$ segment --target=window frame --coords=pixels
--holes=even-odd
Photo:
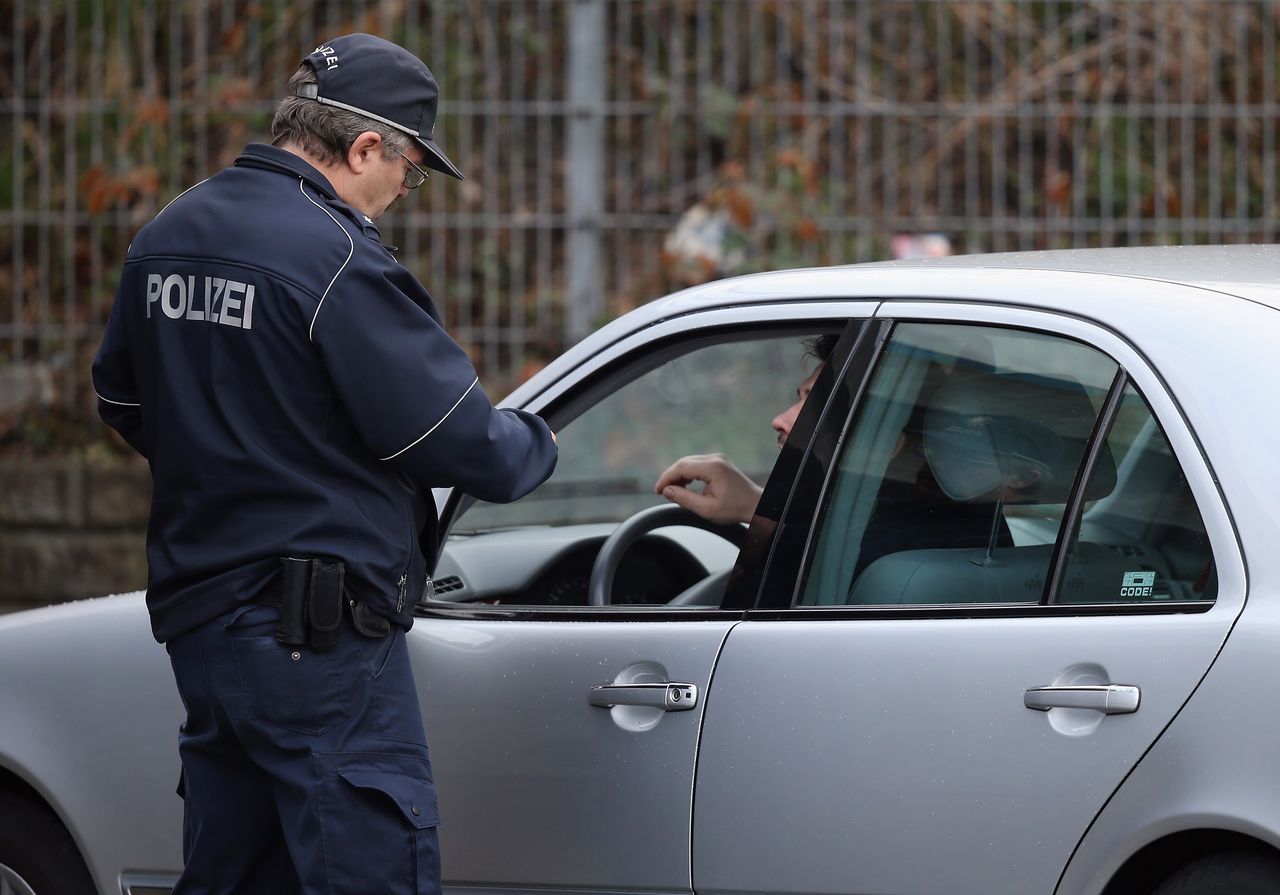
[[[588,357],[520,405],[511,405],[543,416],[554,429],[600,401],[669,359],[699,346],[753,336],[784,337],[789,331],[798,336],[825,330],[839,332],[841,337],[831,356],[834,362],[851,333],[865,330],[879,302],[872,300],[813,299],[741,307],[708,309],[675,316],[623,337]],[[740,569],[759,575],[743,563],[747,543],[761,540],[754,522],[749,528],[721,605],[697,609],[656,606],[498,606],[437,601],[415,606],[415,617],[471,620],[701,621],[740,617],[744,607],[733,604],[729,598]],[[792,442],[803,446],[816,428],[816,419],[836,381],[834,375],[820,376],[803,411],[794,426]],[[461,508],[474,500],[456,489],[439,494],[440,520],[437,529],[437,557]],[[777,493],[785,484],[780,483],[781,457],[766,482],[766,493]],[[784,488],[789,494],[791,482],[787,481]]]
[[[876,312],[876,320],[885,329],[863,365],[850,365],[844,372],[843,390],[857,395],[844,420],[828,419],[812,439],[816,457],[824,457],[820,488],[798,489],[780,529],[808,526],[804,550],[782,553],[765,569],[754,606],[747,612],[748,619],[775,620],[945,618],[967,617],[1010,618],[1116,615],[1186,615],[1211,611],[1238,612],[1246,599],[1247,579],[1238,534],[1206,454],[1169,389],[1145,356],[1121,335],[1098,321],[1059,312],[992,303],[932,301],[922,298],[887,302]],[[944,605],[800,606],[801,572],[808,568],[817,545],[816,515],[831,489],[841,450],[862,409],[866,392],[895,327],[910,323],[972,325],[1022,330],[1079,342],[1097,350],[1117,364],[1118,370],[1100,410],[1059,527],[1044,591],[1038,603],[973,603]],[[1141,394],[1164,433],[1185,476],[1204,523],[1218,573],[1219,587],[1216,599],[1200,601],[1065,603],[1050,602],[1061,582],[1066,549],[1081,520],[1083,489],[1117,411],[1126,385],[1131,385]]]

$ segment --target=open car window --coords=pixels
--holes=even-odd
[[[557,427],[559,458],[553,475],[529,496],[512,504],[473,503],[460,514],[451,531],[458,534],[518,526],[618,522],[641,509],[664,502],[652,489],[660,473],[678,457],[721,451],[754,480],[764,482],[777,454],[776,435],[769,425],[773,415],[795,401],[795,388],[815,362],[805,356],[803,335],[784,337],[762,337],[700,346],[671,357],[621,385]]]
[[[800,606],[1098,603],[1210,599],[1215,585],[1208,540],[1189,487],[1147,405],[1108,356],[1080,342],[1041,333],[976,325],[907,323],[896,326],[879,359],[821,505],[816,541],[798,593]],[[1068,543],[1060,574],[1054,574],[1055,554]],[[1096,446],[1091,442],[1104,424],[1107,432]]]
[[[797,389],[818,364],[807,342],[824,331],[816,327],[727,332],[655,347],[612,368],[561,403],[548,417],[558,436],[560,455],[554,474],[522,501],[503,505],[466,500],[455,515],[436,574],[437,600],[509,606],[585,606],[591,570],[601,544],[619,523],[646,508],[670,504],[653,489],[661,473],[676,460],[687,455],[721,453],[757,485],[766,482],[778,454],[778,437],[771,420],[797,401]],[[732,568],[738,547],[708,532],[682,526],[661,529],[643,537],[627,554],[616,574],[611,605],[663,606],[700,580]]]

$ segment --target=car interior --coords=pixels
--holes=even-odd
[[[1185,477],[1147,404],[1132,385],[1127,385],[1108,433],[1099,446],[1081,496],[1083,511],[1079,526],[1064,517],[1106,394],[1096,383],[1091,390],[1067,372],[1029,372],[995,365],[999,344],[972,333],[959,361],[953,357],[905,365],[890,401],[871,401],[858,434],[849,441],[824,524],[841,535],[825,544],[826,558],[807,579],[801,604],[884,605],[1038,603],[1049,597],[1051,560],[1063,531],[1072,539],[1053,597],[1055,603],[1106,603],[1212,599],[1217,587],[1208,539]]]
[[[796,389],[818,361],[807,354],[805,341],[823,331],[811,325],[736,329],[646,349],[643,357],[622,360],[592,384],[553,403],[548,415],[559,434],[560,457],[555,474],[530,496],[510,505],[496,505],[464,498],[457,503],[434,577],[436,600],[458,604],[539,607],[587,607],[592,574],[610,537],[621,528],[626,540],[606,562],[611,571],[604,605],[626,608],[716,606],[738,551],[743,527],[700,527],[696,516],[666,517],[665,524],[637,531],[622,524],[651,509],[675,507],[653,491],[660,472],[677,459],[692,454],[723,453],[754,482],[766,481],[779,447],[769,420],[796,400]]]
[[[950,342],[887,351],[874,374],[886,385],[860,409],[819,518],[818,558],[800,586],[799,605],[863,606],[1040,603],[1072,491],[1117,367],[1084,345],[1059,346],[1046,337],[956,326],[923,330],[926,336]],[[794,389],[816,362],[803,353],[809,331],[741,332],[659,347],[555,407],[562,452],[556,474],[529,498],[504,507],[462,499],[436,569],[434,600],[458,604],[542,607],[706,607],[718,605],[743,532],[702,525],[695,516],[657,512],[675,509],[652,490],[664,466],[689,453],[723,452],[759,484],[767,478],[778,448],[767,417],[795,400]],[[1058,603],[1212,600],[1217,585],[1207,535],[1181,468],[1142,396],[1129,384],[1090,470],[1080,523],[1066,528],[1072,541],[1053,599]],[[1057,351],[1057,370],[1007,359]],[[1091,382],[1071,374],[1073,368],[1085,370]]]

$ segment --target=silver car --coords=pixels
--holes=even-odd
[[[710,283],[649,304],[604,327],[519,388],[506,403],[543,413],[560,433],[561,459],[554,477],[524,502],[502,507],[438,492],[447,537],[410,640],[439,790],[445,888],[456,893],[935,893],[939,895],[1280,893],[1280,580],[1280,464],[1280,246],[1038,252],[772,273]],[[140,593],[0,617],[0,893],[167,893],[181,864],[176,730],[183,715],[163,650],[152,641]],[[708,525],[653,493],[658,474],[679,456],[717,451],[764,487],[750,526]],[[771,422],[818,363],[822,366],[781,450]]]

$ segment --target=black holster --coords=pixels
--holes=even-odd
[[[320,558],[304,559],[282,557],[282,567],[280,617],[276,634],[277,641],[291,645],[309,644],[312,649],[321,652],[332,649],[337,643],[343,610],[345,566],[341,561]]]

